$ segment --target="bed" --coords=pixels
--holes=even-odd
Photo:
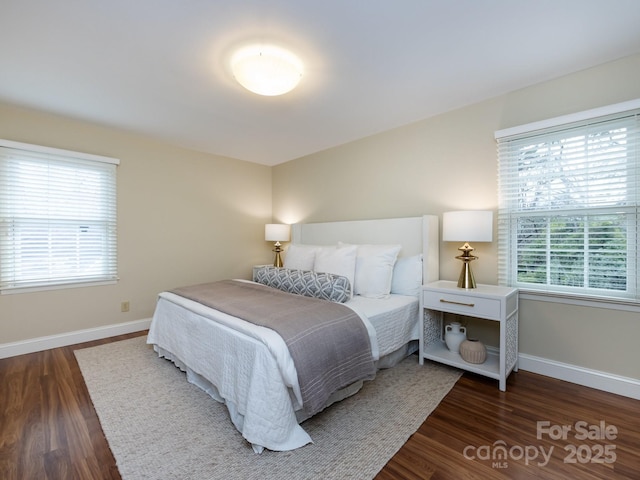
[[[232,423],[258,454],[265,448],[277,451],[293,450],[312,442],[302,423],[319,409],[309,411],[295,364],[283,337],[271,328],[251,323],[226,312],[234,310],[213,308],[179,290],[160,293],[147,340],[159,355],[171,361],[186,373],[187,379],[227,407]],[[296,224],[292,226],[292,241],[285,254],[285,268],[263,267],[254,272],[254,282],[243,280],[228,281],[230,288],[272,289],[274,280],[289,285],[290,276],[313,275],[314,283],[330,269],[331,282],[348,278],[351,286],[343,305],[360,319],[368,336],[374,369],[390,368],[417,348],[420,309],[419,296],[421,283],[438,279],[438,218],[427,214],[421,217],[322,223]],[[388,294],[380,293],[371,268],[380,266],[370,262],[369,252],[379,259],[382,246],[396,248]],[[322,408],[357,393],[369,376],[338,389],[324,400]],[[342,255],[355,250],[357,261],[359,276],[341,273]],[[389,248],[384,248],[385,255],[389,255]]]

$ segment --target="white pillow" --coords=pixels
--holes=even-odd
[[[393,270],[396,260],[401,249],[401,245],[365,245],[357,245],[357,253],[355,273],[354,294],[370,298],[385,298],[390,294]]]
[[[391,286],[391,293],[395,294],[419,296],[421,292],[423,269],[423,256],[420,254],[414,256],[398,258],[394,268]]]
[[[338,245],[340,246],[320,247],[318,248],[315,256],[314,271],[319,272],[330,273],[343,276],[349,279],[351,286],[351,290],[353,293],[357,250],[357,246],[353,245]]]
[[[290,244],[284,256],[283,266],[284,268],[298,270],[312,271],[314,267],[315,257],[318,246],[312,245]]]

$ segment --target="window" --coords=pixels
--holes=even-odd
[[[525,291],[538,291],[563,295],[574,295],[618,302],[640,303],[637,275],[639,261],[638,240],[640,189],[640,102],[634,101],[582,114],[554,121],[497,132],[499,173],[499,208],[498,217],[499,279],[501,284],[515,286]]]
[[[112,282],[117,280],[116,237],[116,167],[119,161],[110,158],[0,140],[0,292],[5,293],[52,287],[93,284],[97,282]]]

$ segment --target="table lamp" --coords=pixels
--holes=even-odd
[[[467,289],[476,288],[476,284],[472,271],[470,262],[479,258],[470,254],[475,249],[469,245],[469,242],[491,242],[493,231],[493,211],[453,211],[443,213],[443,241],[450,242],[464,242],[464,245],[457,249],[463,253],[455,257],[463,262],[463,267],[457,285],[458,287]]]
[[[290,225],[284,224],[265,224],[265,241],[274,241],[275,243],[273,251],[276,253],[274,261],[274,266],[282,268],[283,264],[281,257],[282,248],[280,242],[283,241],[289,241],[290,237]]]

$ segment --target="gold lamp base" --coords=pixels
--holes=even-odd
[[[457,287],[468,289],[476,288],[476,284],[471,267],[470,263],[478,258],[470,253],[475,249],[466,242],[462,247],[458,248],[459,251],[464,252],[460,255],[455,257],[463,262],[463,266],[458,280]]]
[[[275,252],[274,266],[277,267],[283,267],[283,262],[281,256],[282,248],[280,243],[279,241],[275,243],[275,247],[273,251]]]

